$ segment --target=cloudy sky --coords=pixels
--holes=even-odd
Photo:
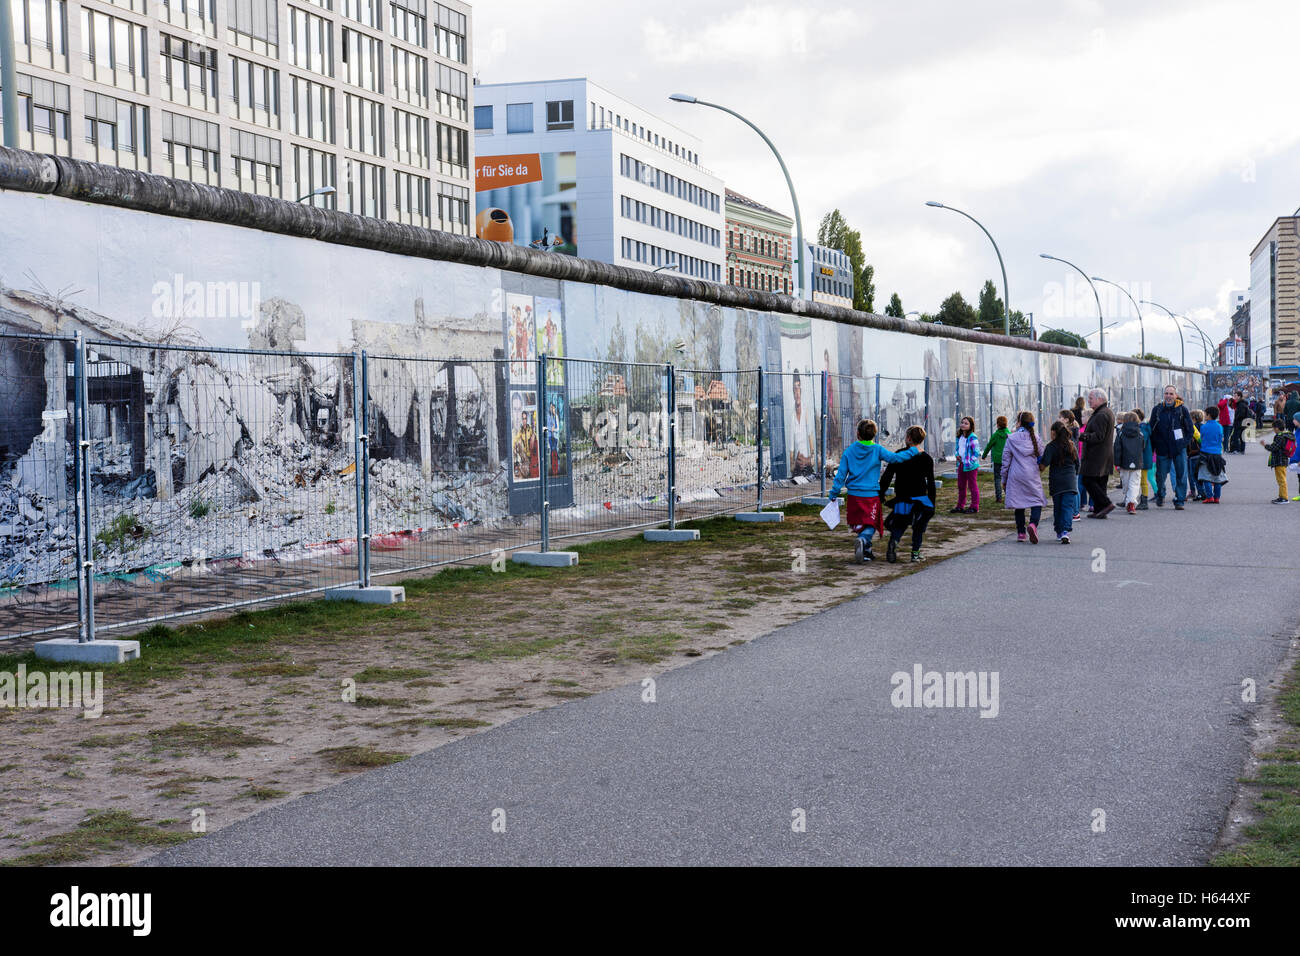
[[[1036,321],[1085,333],[1097,328],[1095,301],[1080,277],[1037,254],[1052,253],[1191,317],[1217,342],[1227,329],[1229,291],[1248,288],[1249,253],[1274,219],[1300,206],[1300,79],[1300,4],[1292,0],[989,0],[921,0],[807,4],[726,0],[670,0],[636,4],[591,0],[482,0],[473,5],[475,71],[483,82],[587,76],[705,139],[701,158],[728,186],[787,212],[792,208],[779,169],[749,128],[715,111],[666,101],[678,90],[730,105],[762,127],[782,150],[799,194],[806,232],[812,236],[823,213],[837,206],[861,233],[869,261],[875,265],[878,312],[896,290],[907,309],[932,311],[955,289],[973,302],[984,279],[999,277],[991,245],[973,224],[951,212],[924,207],[931,198],[963,209],[980,219],[998,241],[1006,261],[1012,307],[1034,312]],[[1137,352],[1137,325],[1126,299],[1113,289],[1104,298],[1108,351]],[[1147,348],[1178,360],[1178,332],[1157,313],[1147,319]],[[1189,330],[1188,358],[1200,358],[1199,340]]]

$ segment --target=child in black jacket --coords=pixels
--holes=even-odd
[[[890,534],[886,557],[890,563],[897,563],[897,541],[910,524],[912,528],[911,562],[923,561],[921,547],[925,530],[935,511],[936,489],[932,458],[925,451],[920,451],[908,461],[888,465],[881,478],[880,494],[883,499],[893,481],[896,495],[888,524]],[[919,426],[911,426],[906,433],[907,447],[921,448],[926,438],[925,429]]]

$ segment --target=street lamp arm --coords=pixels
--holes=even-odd
[[[796,225],[797,245],[798,286],[803,298],[808,298],[808,291],[805,287],[804,262],[805,255],[803,230],[800,210],[792,179],[783,158],[769,137],[755,124],[739,113],[723,105],[703,100],[684,94],[672,94],[671,100],[715,108],[727,113],[742,121],[758,134],[774,154],[782,171],[791,195]],[[855,285],[858,277],[854,276]]]
[[[1062,262],[1077,271],[1089,284],[1094,294],[1099,313],[1099,327],[1100,337],[1098,350],[1104,353],[1104,316],[1099,295],[1091,278],[1087,273],[1071,262],[1049,254],[1040,254],[1041,258]]]
[[[974,223],[982,230],[993,246],[998,259],[1004,286],[1004,334],[1010,336],[1010,311],[1009,290],[1004,262],[997,244],[987,229],[975,218],[962,210],[937,202],[927,202],[927,205],[939,208],[947,209],[965,217]]]
[[[1145,343],[1145,336],[1144,325],[1141,313],[1137,303],[1127,289],[1114,282],[1098,277],[1092,277],[1095,281],[1100,281],[1115,287],[1125,294],[1134,306],[1140,326],[1141,339],[1140,354],[1144,357],[1147,353]]]

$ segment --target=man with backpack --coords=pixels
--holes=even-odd
[[[1149,418],[1152,450],[1155,456],[1156,475],[1155,479],[1154,498],[1157,507],[1163,507],[1166,480],[1172,466],[1173,472],[1174,509],[1182,512],[1187,493],[1187,446],[1193,432],[1193,423],[1189,412],[1185,406],[1178,402],[1176,388],[1171,385],[1164,388],[1164,401],[1154,407]]]

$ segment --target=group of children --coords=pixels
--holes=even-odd
[[[982,451],[973,418],[961,418],[956,443],[958,498],[952,513],[979,513],[978,471],[983,458],[992,458],[995,499],[1014,510],[1018,540],[1038,544],[1038,525],[1045,502],[1040,475],[1046,470],[1053,507],[1054,534],[1061,544],[1067,544],[1085,501],[1079,473],[1081,424],[1076,410],[1063,409],[1050,429],[1051,439],[1041,448],[1033,412],[1020,412],[1013,432],[1006,416],[998,416],[996,429]],[[860,562],[871,562],[873,536],[889,531],[886,560],[896,563],[898,542],[905,530],[912,528],[911,561],[922,561],[921,545],[937,501],[933,459],[922,449],[927,433],[919,425],[907,429],[905,448],[895,453],[876,443],[877,423],[864,418],[857,426],[858,441],[844,451],[830,490],[832,499],[847,490],[847,522],[855,535],[855,558]],[[1148,508],[1147,499],[1155,480],[1150,428],[1140,408],[1119,415],[1114,446],[1114,458],[1129,515]],[[1218,504],[1227,476],[1224,455],[1224,433],[1216,407],[1192,411],[1193,431],[1188,443],[1188,474],[1194,499]],[[1299,413],[1290,424],[1276,419],[1272,440],[1262,440],[1278,484],[1277,504],[1289,501],[1287,489],[1287,472],[1300,470],[1300,451],[1295,436],[1300,430]],[[892,483],[896,494],[887,520],[882,502]]]

